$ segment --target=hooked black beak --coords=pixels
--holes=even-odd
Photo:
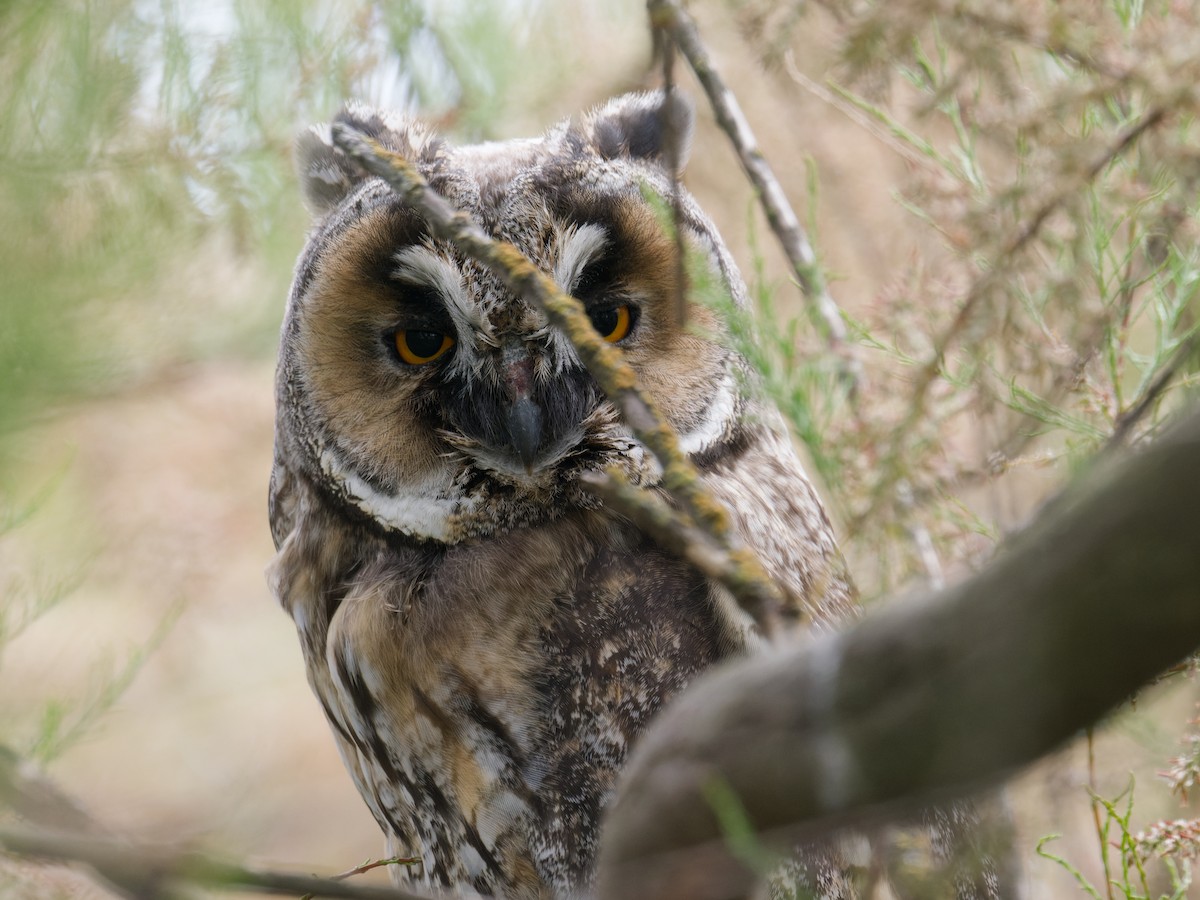
[[[511,443],[523,463],[527,473],[531,473],[541,443],[543,419],[541,408],[527,396],[519,395],[509,409],[507,423],[508,432]]]
[[[556,464],[583,435],[582,422],[595,410],[599,391],[585,370],[577,366],[566,367],[547,378],[535,378],[536,355],[515,339],[503,348],[496,379],[480,379],[470,385],[460,377],[449,378],[441,386],[441,404],[450,425],[467,440],[469,452],[481,459],[485,467],[514,474],[522,470],[530,477],[542,468]]]

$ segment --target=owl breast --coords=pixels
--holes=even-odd
[[[342,755],[395,853],[421,857],[417,879],[434,886],[508,897],[562,896],[588,882],[597,849],[598,823],[629,746],[659,708],[694,676],[733,650],[716,619],[706,583],[684,565],[661,553],[626,525],[599,511],[570,513],[550,526],[522,529],[479,543],[402,546],[329,521],[302,523],[276,562],[273,576],[290,603],[309,656],[309,677],[338,739]],[[323,535],[318,549],[300,536],[309,532]]]

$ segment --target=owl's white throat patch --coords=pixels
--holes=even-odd
[[[464,513],[471,511],[475,504],[475,499],[456,490],[452,477],[432,478],[409,485],[403,493],[386,493],[374,487],[346,464],[334,450],[324,447],[320,455],[320,464],[330,481],[339,487],[345,500],[385,527],[409,536],[452,543],[454,536],[454,521]]]
[[[726,370],[716,392],[702,419],[689,431],[680,434],[680,446],[684,453],[690,456],[703,452],[719,440],[724,437],[736,412],[738,394],[734,374]]]

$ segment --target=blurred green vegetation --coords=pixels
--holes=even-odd
[[[291,173],[290,144],[300,126],[327,118],[349,97],[421,113],[466,138],[487,137],[500,116],[568,62],[569,52],[552,40],[564,10],[548,9],[538,0],[364,2],[245,0],[204,3],[173,0],[10,0],[0,6],[0,282],[0,436],[50,411],[64,398],[101,391],[125,379],[212,354],[269,353],[300,235],[306,224]],[[535,67],[523,51],[533,40],[533,21],[541,35]]]

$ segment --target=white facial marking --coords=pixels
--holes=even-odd
[[[594,222],[570,228],[564,235],[557,262],[554,267],[554,277],[559,286],[568,293],[574,290],[586,266],[601,254],[608,244],[607,234],[604,228]]]
[[[680,447],[686,455],[693,455],[704,451],[724,434],[730,419],[735,414],[737,393],[733,374],[726,371],[703,420],[689,432],[680,434]]]
[[[591,222],[580,226],[573,226],[564,232],[553,272],[554,280],[564,292],[571,293],[577,287],[579,279],[589,263],[598,257],[608,245],[607,231],[601,226]],[[551,356],[555,363],[556,373],[569,364],[579,364],[578,356],[573,346],[563,333],[556,328],[547,325],[544,331],[553,350]]]
[[[470,511],[475,503],[471,498],[462,499],[455,494],[452,479],[449,475],[412,485],[409,492],[404,495],[385,494],[377,490],[356,473],[346,468],[336,454],[328,448],[323,448],[320,457],[321,465],[328,476],[346,491],[348,500],[379,523],[408,535],[448,542],[450,538],[450,518],[457,514]]]
[[[474,332],[486,329],[486,324],[477,306],[471,303],[463,287],[461,274],[455,265],[428,247],[415,245],[397,252],[394,257],[398,265],[393,275],[402,283],[432,288],[441,296],[460,336],[468,336]]]

